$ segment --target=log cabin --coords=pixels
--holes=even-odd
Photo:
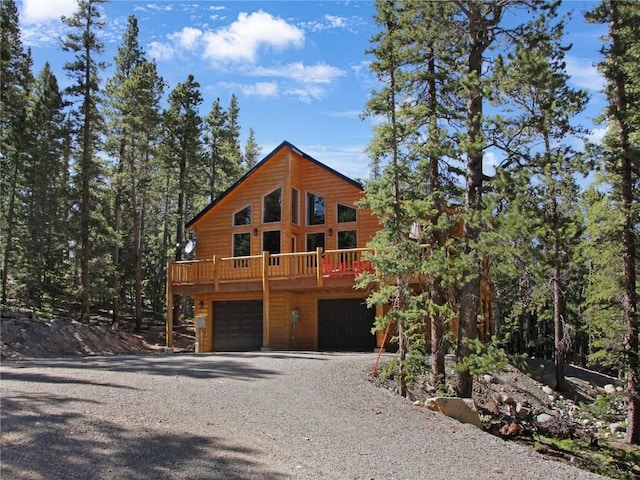
[[[323,351],[370,351],[383,347],[383,335],[371,333],[375,318],[382,313],[382,307],[368,308],[365,301],[367,293],[354,288],[354,278],[372,267],[367,258],[367,245],[380,226],[372,213],[357,207],[357,201],[363,197],[363,185],[316,160],[286,141],[276,148],[188,223],[187,227],[196,240],[195,260],[175,262],[170,260],[167,267],[167,348],[173,347],[173,295],[193,296],[197,336],[196,351],[306,350]],[[481,337],[491,332],[492,326],[490,289],[484,281],[480,293],[484,319],[479,332]]]

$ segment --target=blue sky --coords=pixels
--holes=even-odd
[[[158,1],[114,0],[103,5],[105,55],[100,59],[112,65],[130,14],[138,18],[141,45],[149,56],[156,59],[160,73],[169,85],[169,91],[192,74],[200,84],[204,100],[202,115],[208,113],[217,97],[226,109],[232,92],[237,96],[240,109],[241,141],[243,147],[251,127],[264,156],[286,139],[306,153],[352,178],[366,178],[369,173],[369,162],[365,149],[372,135],[372,119],[360,119],[369,94],[377,86],[367,66],[371,59],[365,52],[376,29],[372,18],[375,12],[373,1],[320,1],[308,0],[286,1]],[[61,66],[72,57],[60,49],[59,38],[67,31],[59,16],[72,14],[76,5],[75,0],[16,0],[20,15],[22,40],[25,47],[31,47],[36,73],[49,60],[62,89],[69,83]],[[594,66],[599,57],[599,39],[606,31],[606,27],[584,23],[582,12],[596,4],[588,1],[565,1],[564,8],[575,12],[567,30],[567,42],[574,45],[566,60],[573,86],[587,89],[591,96],[590,104],[581,121],[597,139],[604,130],[592,124],[592,118],[601,111],[605,101],[600,93],[603,83]],[[489,167],[496,159],[488,151],[485,162]],[[110,66],[102,75],[105,80],[112,72]]]

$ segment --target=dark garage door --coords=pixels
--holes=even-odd
[[[243,351],[260,350],[263,344],[263,306],[262,301],[223,301],[221,302],[213,302],[213,344],[214,351]]]
[[[326,351],[372,351],[375,347],[375,336],[370,333],[375,320],[375,309],[368,309],[363,299],[338,299],[334,300],[319,300],[318,310],[319,314],[319,349]]]

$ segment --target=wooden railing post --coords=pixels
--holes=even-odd
[[[173,348],[173,293],[172,291],[173,275],[172,269],[173,263],[172,259],[168,259],[167,264],[166,287],[166,306],[167,310],[166,317],[166,348]]]
[[[316,269],[317,285],[321,287],[323,286],[323,268],[322,259],[323,261],[322,255],[323,249],[319,246],[316,250]]]
[[[212,266],[213,274],[214,291],[217,292],[219,291],[218,267],[217,256],[214,254],[212,258],[213,264]]]

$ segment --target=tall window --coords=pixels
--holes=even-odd
[[[278,188],[267,194],[263,199],[263,223],[267,223],[280,222],[281,220],[282,192],[282,188]]]
[[[294,224],[299,225],[299,191],[293,187],[292,192],[291,206],[292,210],[291,215],[293,225]]]
[[[244,233],[235,233],[233,236],[233,256],[235,257],[250,256],[250,242],[251,238],[249,232]]]
[[[321,196],[311,193],[307,193],[307,225],[321,225],[325,224],[325,198]]]
[[[347,223],[356,221],[356,209],[342,204],[338,204],[338,213],[337,217],[338,219],[338,223]]]
[[[357,241],[356,230],[348,230],[344,231],[337,231],[337,239],[338,249],[344,249],[357,248]]]
[[[251,223],[251,206],[248,206],[235,213],[233,219],[233,226],[250,225]]]
[[[245,257],[250,255],[250,247],[251,237],[249,232],[245,232],[241,233],[235,233],[233,236],[233,257]],[[247,268],[249,265],[249,259],[240,259],[238,260],[234,260],[233,264],[235,268]]]

